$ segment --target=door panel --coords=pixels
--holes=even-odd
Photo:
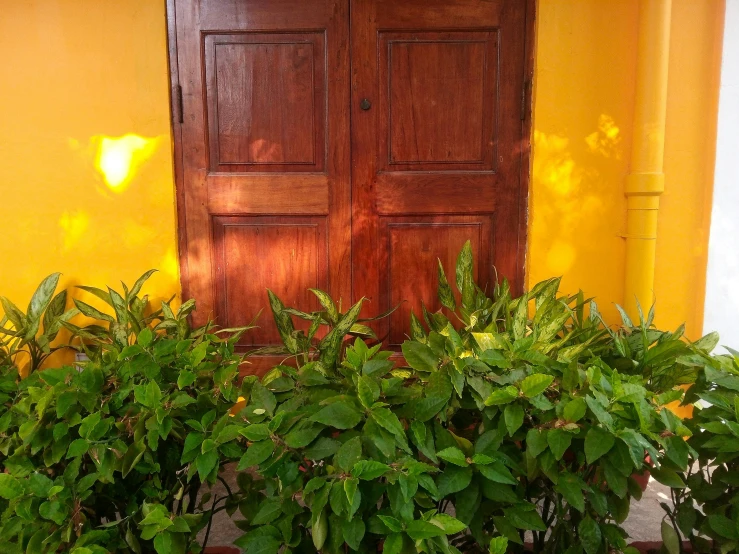
[[[519,258],[520,207],[522,200],[520,178],[525,142],[522,138],[522,102],[525,62],[525,3],[515,0],[352,0],[352,156],[354,295],[369,297],[368,314],[378,313],[408,299],[391,317],[374,325],[390,346],[397,347],[408,333],[411,309],[420,316],[421,301],[436,310],[437,257],[452,276],[457,254],[467,239],[471,241],[476,257],[477,278],[481,286],[491,288],[498,272],[512,280],[513,288],[520,288],[522,262]]]
[[[186,254],[189,295],[198,300],[193,322],[200,325],[210,316],[221,326],[245,325],[262,309],[258,330],[243,335],[241,347],[278,344],[279,340],[268,306],[266,288],[271,287],[286,303],[308,311],[318,306],[307,288],[319,287],[348,302],[351,295],[350,258],[351,227],[349,133],[349,8],[347,0],[184,0],[175,2],[177,63],[182,94],[181,150],[184,209],[179,218],[186,233]],[[280,360],[263,358],[254,368],[259,371]]]

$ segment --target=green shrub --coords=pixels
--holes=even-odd
[[[703,401],[696,404],[693,418],[687,423],[694,433],[685,446],[690,462],[684,476],[688,488],[672,490],[673,506],[663,505],[673,526],[673,532],[666,528],[664,533],[673,535],[676,541],[679,532],[692,543],[694,552],[735,552],[739,546],[739,453],[739,353],[731,350],[729,354],[718,356],[707,356],[705,351],[715,345],[715,339],[704,346],[704,352],[694,354],[688,360],[701,370],[695,383],[688,391],[687,396],[690,402]]]
[[[647,471],[672,489],[676,508],[665,507],[672,525],[661,526],[668,553],[678,554],[680,531],[704,552],[713,538],[727,552],[739,542],[736,453],[739,449],[739,363],[734,356],[710,357],[718,337],[712,334],[692,344],[681,333],[655,330],[653,310],[634,324],[622,310],[623,324],[614,330],[603,323],[595,303],[578,294],[561,296],[558,278],[545,281],[515,298],[504,280],[488,295],[474,283],[472,253],[468,243],[458,257],[453,289],[440,266],[438,296],[445,309],[411,316],[410,340],[401,346],[408,367],[399,367],[359,316],[362,300],[343,313],[326,293],[314,289],[322,310],[309,313],[286,307],[271,291],[268,299],[284,346],[260,351],[284,354],[286,360],[260,379],[251,375],[238,384],[240,357],[234,347],[243,329],[190,328],[187,319],[195,304],[188,300],[175,313],[167,302],[153,313],[140,293],[149,273],[121,292],[81,286],[109,306],[109,314],[81,301],[65,313],[66,292],[53,297],[58,275],[42,282],[26,315],[13,306],[0,328],[0,552],[153,553],[200,552],[196,537],[220,510],[242,513],[236,523],[245,533],[235,542],[249,554],[379,552],[396,553],[523,552],[529,536],[535,552],[578,554],[632,552],[621,524],[641,492],[634,475]],[[79,367],[51,368],[20,379],[16,361],[25,350],[36,370],[55,347],[50,346],[62,325],[74,334],[73,347],[90,358]],[[220,498],[198,493],[216,483],[225,464],[238,461],[238,488]],[[690,403],[700,399],[711,404],[685,422],[664,406],[672,402]],[[68,320],[79,311],[96,322],[81,328]],[[240,395],[246,402],[237,415],[230,413]],[[311,322],[306,332],[296,327],[294,317]]]
[[[235,509],[236,498],[214,499],[207,507],[195,502],[201,485],[213,485],[223,464],[243,456],[241,426],[228,415],[240,392],[236,383],[241,356],[234,354],[234,345],[242,329],[221,338],[212,327],[190,330],[186,319],[195,304],[186,302],[175,314],[165,302],[162,313],[145,316],[146,300],[137,296],[148,274],[122,293],[111,290],[93,292],[113,306],[114,316],[77,301],[80,311],[100,321],[83,329],[64,322],[81,340],[78,346],[91,356],[83,366],[46,369],[19,381],[14,367],[7,367],[0,378],[0,463],[6,473],[0,473],[0,551],[10,554],[23,552],[48,553],[61,551],[82,554],[110,552],[180,553],[200,551],[194,537],[209,521],[214,510]]]
[[[79,313],[77,309],[65,310],[67,301],[67,291],[63,290],[59,294],[54,295],[61,273],[54,273],[43,280],[33,295],[26,312],[22,312],[15,304],[5,297],[0,297],[4,315],[0,322],[0,365],[16,364],[19,354],[28,355],[28,364],[27,373],[37,370],[53,352],[66,346],[52,346],[63,324]]]

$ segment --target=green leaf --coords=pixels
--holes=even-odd
[[[489,554],[506,554],[508,547],[508,538],[501,536],[492,538],[490,543],[489,550]]]
[[[587,554],[597,554],[600,548],[602,541],[602,536],[600,528],[597,522],[593,520],[590,516],[586,516],[580,523],[578,527],[578,532],[582,546]]]
[[[328,523],[326,510],[322,510],[314,519],[312,527],[312,538],[314,546],[318,550],[322,550],[328,535]]]
[[[527,452],[534,458],[538,457],[548,446],[547,436],[548,432],[533,428],[528,431],[526,439]]]
[[[333,300],[327,293],[319,289],[309,289],[318,299],[321,305],[324,309],[331,323],[336,324],[339,319],[339,313]]]
[[[583,484],[579,478],[572,474],[564,471],[560,476],[557,484],[554,488],[561,493],[565,500],[576,509],[582,513],[585,511],[585,499],[582,490]]]
[[[362,448],[361,437],[357,436],[345,442],[339,449],[335,458],[336,463],[344,472],[349,472],[362,457]]]
[[[38,473],[33,473],[28,478],[29,490],[36,496],[42,498],[46,498],[53,485],[53,481],[45,475]]]
[[[380,395],[380,388],[375,380],[365,375],[359,375],[357,385],[358,396],[362,404],[365,408],[369,408],[376,402]]]
[[[6,473],[0,473],[0,497],[1,497],[7,500],[12,500],[22,495],[23,493],[23,486],[20,481],[18,481],[16,477]]]
[[[547,442],[556,460],[561,460],[565,452],[570,446],[572,438],[572,434],[563,429],[557,428],[555,429],[550,429],[547,434]]]
[[[270,436],[270,432],[269,428],[267,424],[252,424],[244,428],[239,431],[241,435],[242,435],[250,441],[262,441]]]
[[[355,408],[351,405],[342,401],[338,401],[327,405],[311,417],[309,421],[314,421],[325,425],[339,429],[349,429],[354,427],[362,420],[362,414]]]
[[[359,550],[366,530],[364,521],[358,517],[348,521],[344,521],[342,524],[342,532],[343,538],[347,545],[353,550]]]
[[[563,408],[563,418],[568,422],[577,422],[585,416],[587,409],[587,405],[585,401],[582,397],[575,397]]]
[[[588,406],[594,414],[600,423],[603,424],[606,429],[611,430],[613,422],[612,416],[608,413],[602,405],[596,399],[589,395],[585,399]]]
[[[477,470],[486,478],[496,483],[517,485],[518,481],[513,477],[509,469],[500,461],[497,460],[490,464],[477,466]]]
[[[473,274],[473,256],[471,243],[468,239],[465,243],[457,258],[456,271],[456,285],[459,292],[463,292],[465,281],[471,281]]]
[[[411,341],[407,341],[402,344],[402,351],[408,365],[412,368],[421,371],[428,372],[432,372],[436,371],[439,362],[438,358],[428,346],[419,342]]]
[[[71,443],[68,449],[66,458],[76,458],[83,455],[89,450],[90,444],[86,439],[77,439]]]
[[[386,408],[379,407],[374,409],[370,412],[374,421],[380,426],[393,434],[401,447],[406,451],[411,452],[407,444],[407,440],[404,429],[395,413]]]
[[[147,448],[142,440],[130,444],[127,449],[121,464],[121,473],[124,478],[133,470],[141,459]]]
[[[286,445],[292,448],[302,448],[307,446],[312,443],[325,428],[321,425],[308,425],[291,430],[284,438]]]
[[[518,398],[519,392],[517,388],[513,386],[507,386],[507,387],[496,390],[485,400],[485,406],[492,406],[507,404]]]
[[[261,503],[258,511],[255,515],[251,522],[252,525],[264,525],[273,521],[282,514],[283,508],[282,504],[279,498],[268,498]]]
[[[532,505],[528,505],[526,510],[523,506],[514,506],[504,509],[505,518],[516,528],[521,529],[535,531],[546,531],[547,528],[536,509]]]
[[[460,532],[466,529],[467,525],[461,521],[453,517],[443,513],[438,513],[432,517],[429,521],[443,530],[446,535],[452,535]]]
[[[338,451],[341,444],[339,441],[328,437],[320,437],[314,444],[305,450],[305,455],[308,459],[315,460],[321,460],[333,455]]]
[[[667,520],[662,520],[661,525],[661,535],[664,547],[668,554],[680,554],[681,550],[679,536],[676,531]]]
[[[219,455],[218,450],[214,448],[214,449],[199,454],[195,460],[198,473],[201,482],[205,482],[213,470],[213,469],[217,467],[219,460]],[[204,445],[208,442],[204,441],[203,445]]]
[[[391,534],[385,539],[383,547],[383,554],[400,554],[403,549],[403,535],[398,532]]]
[[[542,374],[532,374],[525,378],[520,385],[521,390],[526,397],[531,398],[545,391],[554,380],[553,376]]]
[[[42,518],[53,521],[58,525],[62,525],[66,519],[66,511],[63,505],[58,501],[54,500],[43,502],[39,507],[39,514]]]
[[[597,427],[591,427],[586,435],[584,447],[587,463],[592,465],[596,461],[602,456],[608,453],[615,443],[615,437],[609,432]]]
[[[58,283],[61,274],[57,272],[46,277],[40,284],[34,293],[29,304],[26,314],[29,325],[34,323],[37,332],[41,316],[50,304]],[[35,335],[35,331],[31,336],[27,334],[25,338],[30,339]]]
[[[721,514],[710,514],[708,517],[708,522],[711,529],[719,535],[727,539],[735,540],[739,539],[739,533],[737,530],[737,525],[729,518]]]
[[[523,423],[524,417],[524,411],[521,405],[517,404],[509,404],[504,410],[504,420],[510,436],[513,436]]]
[[[368,481],[376,479],[391,470],[391,467],[386,464],[372,460],[361,460],[352,467],[351,475],[362,480]]]
[[[685,488],[686,485],[677,472],[664,468],[653,468],[650,470],[651,476],[660,483],[671,488]]]
[[[438,259],[438,282],[437,295],[442,305],[453,311],[456,311],[456,303],[453,292],[448,283],[443,266],[440,259]]]
[[[442,498],[465,489],[470,484],[473,474],[472,468],[468,467],[448,466],[439,476],[437,480],[437,485],[440,497]]]
[[[263,440],[265,441],[256,442],[249,446],[245,454],[241,458],[236,470],[240,471],[260,464],[266,460],[272,455],[275,446],[272,440]]]
[[[436,537],[446,536],[446,534],[442,528],[427,521],[419,520],[415,520],[408,523],[406,527],[406,533],[414,540],[421,540]]]
[[[437,452],[437,456],[443,460],[450,463],[458,466],[465,467],[469,465],[466,459],[465,455],[459,448],[455,447],[449,447],[441,451]]]

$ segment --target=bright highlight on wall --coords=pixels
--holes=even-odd
[[[131,179],[138,165],[151,156],[155,148],[156,139],[149,139],[133,134],[128,134],[118,138],[110,137],[95,137],[99,143],[95,165],[110,189],[117,192],[122,192],[127,184]]]

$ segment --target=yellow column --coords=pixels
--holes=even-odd
[[[625,308],[632,317],[636,317],[636,299],[647,309],[652,304],[654,291],[655,260],[659,198],[664,190],[664,178],[663,167],[671,14],[671,0],[641,0],[640,5],[636,91],[634,118],[634,134],[631,158],[631,169],[625,188],[627,203],[625,297]]]

